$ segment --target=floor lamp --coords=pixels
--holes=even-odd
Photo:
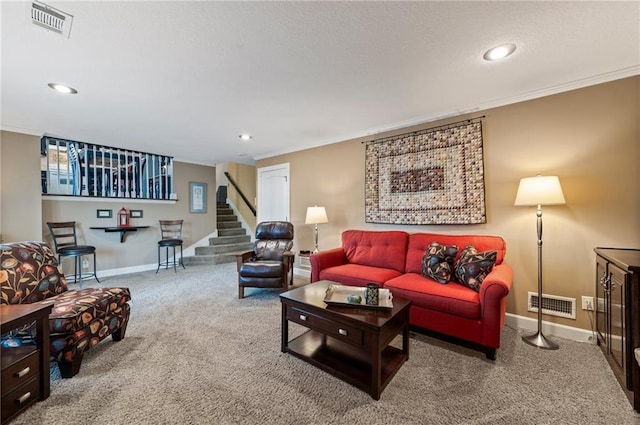
[[[328,223],[328,218],[326,212],[325,207],[313,206],[315,207],[308,207],[306,215],[305,224],[315,224],[315,248],[313,254],[319,252],[318,245],[318,224]]]
[[[537,206],[537,225],[538,267],[538,330],[536,334],[522,337],[523,341],[531,345],[544,349],[554,350],[560,348],[557,344],[545,338],[542,332],[542,244],[542,205],[564,205],[565,201],[561,186],[557,176],[539,176],[521,179],[518,189],[514,206]]]

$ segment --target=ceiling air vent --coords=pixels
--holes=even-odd
[[[68,38],[70,33],[73,16],[37,1],[32,1],[29,10],[29,18],[33,24]]]

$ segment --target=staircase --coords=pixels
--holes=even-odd
[[[224,203],[217,203],[217,223],[218,237],[209,238],[209,246],[195,247],[195,255],[189,259],[189,264],[219,264],[232,262],[236,262],[236,256],[229,254],[232,253],[253,250],[253,244],[249,235],[247,235],[245,230],[228,204]]]

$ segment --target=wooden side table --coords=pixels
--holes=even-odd
[[[36,321],[36,345],[28,345],[12,348],[0,348],[1,376],[1,421],[4,423],[38,400],[45,400],[50,395],[50,377],[49,373],[50,357],[49,323],[48,318],[53,306],[52,304],[38,304],[0,305],[0,333],[5,333]]]

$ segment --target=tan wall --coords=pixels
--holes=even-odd
[[[76,221],[80,242],[97,246],[98,271],[153,264],[157,263],[157,241],[159,237],[158,219],[184,219],[183,236],[185,248],[215,231],[216,227],[215,190],[216,184],[215,167],[174,162],[174,190],[178,195],[178,202],[138,201],[124,199],[110,200],[60,200],[41,196],[40,178],[39,137],[7,132],[2,132],[2,170],[2,184],[0,193],[2,213],[2,231],[4,241],[16,241],[38,239],[51,242],[46,221]],[[122,208],[143,210],[143,218],[130,220],[132,225],[150,225],[150,228],[127,234],[124,244],[119,242],[119,233],[106,233],[102,231],[88,229],[92,226],[116,226],[118,211]],[[189,213],[189,182],[207,182],[207,213]],[[112,209],[113,219],[96,218],[96,209]],[[63,263],[65,270],[73,266]]]
[[[227,171],[240,188],[255,209],[256,189],[256,168],[253,166],[229,162],[226,165]],[[256,225],[256,217],[242,199],[231,183],[228,183],[228,197],[233,203],[244,220],[251,228],[247,229],[249,234],[254,233]]]
[[[507,261],[514,269],[513,289],[508,298],[508,312],[533,318],[536,314],[527,312],[527,291],[537,292],[537,256],[535,207],[513,207],[519,179],[539,174],[559,176],[568,205],[543,208],[544,230],[543,276],[545,293],[577,298],[577,320],[545,316],[543,320],[591,330],[589,314],[580,309],[582,295],[594,296],[595,264],[593,248],[597,246],[630,247],[640,248],[640,147],[639,115],[640,77],[633,77],[477,113],[472,116],[487,115],[483,122],[487,223],[482,225],[410,226],[364,223],[364,138],[352,140],[257,161],[257,168],[285,162],[290,162],[292,220],[296,229],[295,249],[313,249],[313,226],[304,224],[306,207],[318,204],[326,207],[330,223],[319,226],[319,245],[321,250],[339,246],[341,232],[346,229],[397,229],[413,232],[488,234],[503,236],[507,243]],[[465,116],[379,135],[381,137],[461,120]]]
[[[42,231],[48,236],[44,239],[50,242],[46,221],[76,221],[80,240],[90,245],[96,246],[97,252],[98,270],[108,270],[157,263],[157,242],[160,236],[158,220],[163,219],[183,219],[183,239],[185,248],[193,244],[215,230],[215,171],[213,167],[174,162],[174,190],[178,195],[178,202],[131,201],[126,199],[94,201],[89,202],[83,201],[52,200],[42,199]],[[120,243],[119,233],[106,233],[100,230],[91,229],[89,227],[116,226],[118,211],[123,207],[127,209],[143,210],[143,218],[131,219],[130,224],[151,227],[126,234],[124,243]],[[189,213],[189,182],[207,182],[207,213]],[[96,209],[112,209],[113,218],[97,218]]]
[[[41,221],[40,195],[41,191],[39,169],[40,171],[39,137],[11,132],[0,131],[0,190],[0,233],[2,242],[7,242],[31,240],[42,240],[42,235],[40,225]]]

